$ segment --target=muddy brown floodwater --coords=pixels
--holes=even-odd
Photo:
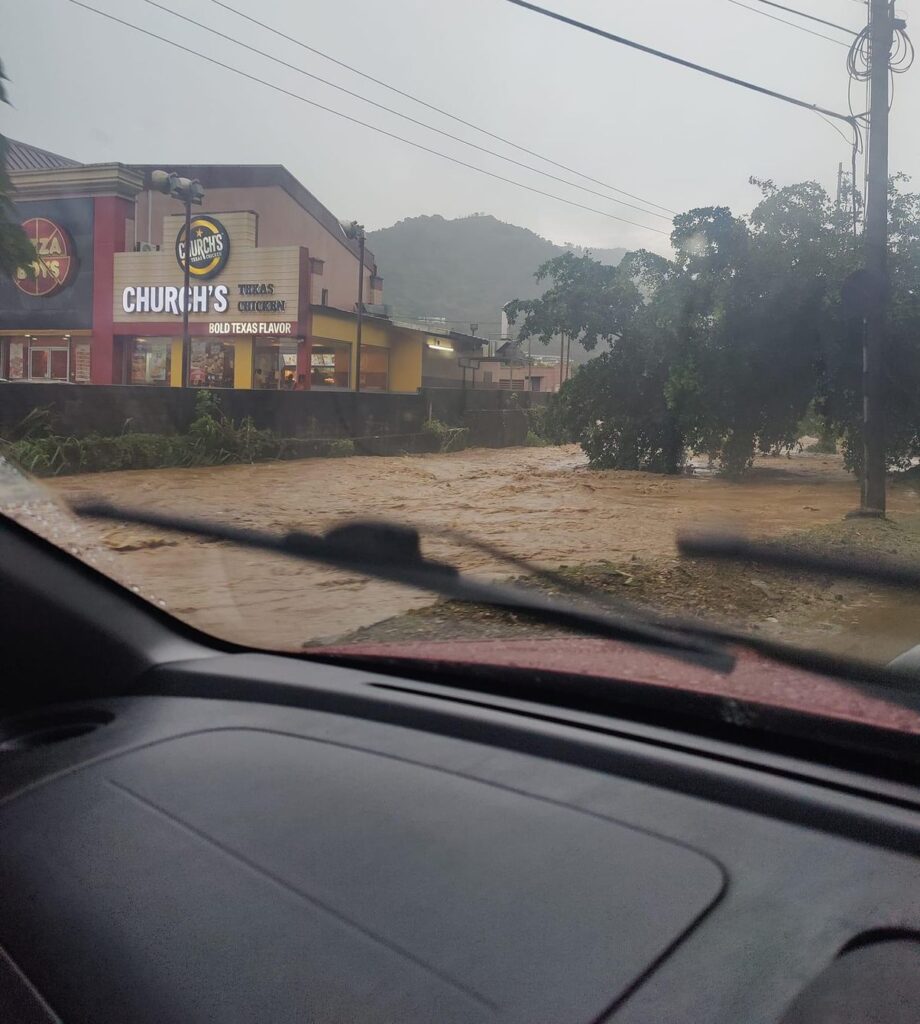
[[[836,521],[858,504],[858,488],[837,457],[802,453],[792,457],[760,458],[749,478],[738,484],[702,473],[670,478],[637,472],[589,471],[579,447],[475,449],[458,453],[400,457],[359,457],[177,470],[132,471],[61,478],[48,484],[64,500],[99,497],[118,503],[221,520],[242,526],[278,531],[294,528],[320,530],[349,517],[380,517],[424,527],[456,529],[491,542],[509,553],[548,566],[673,557],[676,532],[687,527],[729,527],[768,537]],[[280,558],[154,531],[87,522],[88,537],[106,551],[105,569],[198,627],[226,638],[263,647],[298,648],[306,641],[335,637],[431,602],[431,596]],[[480,552],[459,548],[436,537],[425,550],[488,577],[502,574],[502,567]],[[920,512],[917,493],[902,487],[892,495],[891,510],[894,517]]]

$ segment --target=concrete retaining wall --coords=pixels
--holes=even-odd
[[[419,450],[409,438],[420,433],[424,422],[431,416],[449,425],[469,427],[472,445],[501,447],[523,443],[527,432],[526,408],[546,402],[548,395],[466,389],[431,389],[415,395],[316,391],[298,392],[227,390],[217,391],[224,412],[237,421],[251,415],[257,426],[290,438],[392,438],[385,450],[401,447],[396,442],[400,436],[406,437],[405,450]],[[126,429],[136,432],[163,434],[184,433],[194,416],[196,390],[189,389],[124,386],[23,383],[0,383],[0,437],[9,437],[19,423],[36,407],[51,407],[54,433],[81,438],[89,434],[118,435]]]

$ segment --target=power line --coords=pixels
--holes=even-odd
[[[852,140],[848,138],[844,132],[832,121],[827,118],[823,115],[819,113],[818,116],[842,138],[847,144],[849,148],[853,145]]]
[[[852,36],[857,34],[854,30],[792,7],[789,7],[771,0],[757,0],[757,2],[773,8],[779,9],[805,19],[834,28],[847,33]],[[864,0],[855,0],[862,6]]]
[[[149,5],[273,62],[413,124],[481,152],[592,195],[670,222],[671,216],[655,212],[610,196],[495,151],[428,124],[301,68],[269,53],[163,5],[154,0],[143,0]]]
[[[619,188],[552,159],[479,126],[369,74],[306,43],[219,0],[210,0],[216,5],[257,26],[295,45],[392,92],[495,140],[593,183],[649,206],[655,207],[673,215],[675,211]]]
[[[744,80],[690,61],[609,32],[554,11],[546,9],[524,0],[505,0],[514,5],[639,51],[696,71],[706,75],[782,101],[850,124],[856,133],[857,127],[852,117]]]
[[[767,12],[759,10],[737,0],[728,0],[728,2],[738,7],[768,18],[782,24],[824,40],[828,41],[837,45],[847,48],[849,44],[841,40],[830,37],[826,35]]]
[[[484,175],[541,196],[645,230],[668,236],[668,231],[646,225],[597,209],[514,180],[403,137],[380,127],[334,109],[225,63],[161,35],[93,7],[78,0],[69,0],[76,6],[180,50],[200,60],[205,61],[246,79],[387,137]]]

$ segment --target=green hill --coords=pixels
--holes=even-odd
[[[569,249],[583,253],[582,247],[555,244],[529,230],[503,222],[490,215],[478,214],[449,221],[439,215],[408,218],[384,229],[368,233],[367,244],[376,257],[378,268],[384,279],[384,301],[393,308],[393,315],[407,317],[437,316],[446,318],[454,329],[467,330],[470,322],[480,323],[479,335],[498,335],[501,305],[512,299],[537,297],[541,290],[532,276],[539,265]],[[591,250],[594,256],[606,263],[616,264],[626,252],[625,248]]]

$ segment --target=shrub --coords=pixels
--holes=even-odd
[[[468,446],[469,440],[469,428],[463,427],[451,427],[436,418],[428,419],[423,425],[422,432],[432,438],[436,450],[440,452],[449,452],[462,450]]]
[[[328,442],[328,448],[325,454],[329,457],[349,457],[355,455],[355,446],[353,440],[346,438],[341,439],[335,439]]]
[[[14,441],[44,437],[49,437],[53,432],[53,415],[51,406],[40,406],[32,409],[12,430],[7,440]]]

